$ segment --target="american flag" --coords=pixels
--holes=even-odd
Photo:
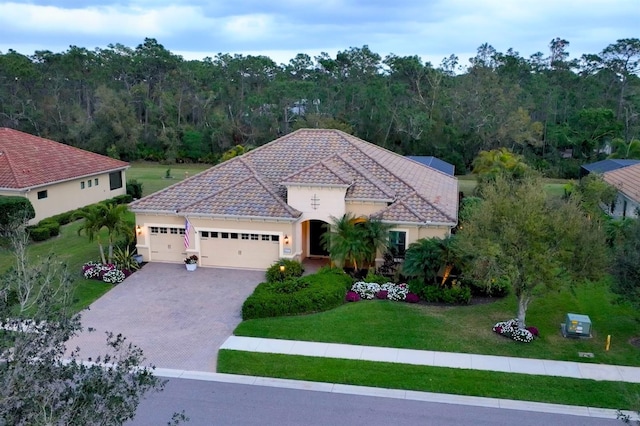
[[[185,218],[185,226],[184,241],[184,245],[185,249],[188,249],[190,245],[190,233],[191,225],[188,219],[189,218]]]

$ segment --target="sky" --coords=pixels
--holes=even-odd
[[[578,58],[585,53],[598,53],[620,38],[640,38],[640,0],[275,0],[56,0],[0,1],[0,52],[5,53],[10,49],[29,56],[37,50],[64,52],[72,45],[92,49],[118,43],[134,48],[147,37],[154,38],[167,49],[187,59],[201,59],[221,53],[268,56],[278,64],[287,63],[300,52],[313,57],[324,51],[334,58],[337,52],[365,45],[383,57],[391,53],[401,56],[417,55],[436,66],[446,57],[455,54],[465,66],[481,44],[488,43],[501,53],[512,48],[526,58],[537,52],[548,54],[549,42],[558,36],[570,42],[568,49],[571,58]]]

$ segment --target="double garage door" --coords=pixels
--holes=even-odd
[[[222,231],[200,231],[196,237],[200,239],[200,262],[202,266],[261,269],[266,269],[279,259],[280,250],[279,241],[279,235],[260,233],[242,233]],[[184,228],[166,227],[150,227],[150,241],[151,261],[162,262],[182,262],[186,255],[184,247]],[[196,242],[191,240],[191,248],[196,248]]]
[[[263,269],[267,268],[279,259],[279,236],[270,234],[225,232],[200,231],[201,265],[206,266]]]

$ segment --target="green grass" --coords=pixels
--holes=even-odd
[[[559,197],[564,196],[564,188],[566,184],[570,182],[570,180],[561,179],[543,178],[544,186],[550,196]],[[470,174],[466,175],[457,176],[458,179],[459,191],[463,192],[465,196],[472,196],[477,185],[476,179],[475,175]]]
[[[206,164],[185,164],[163,165],[158,163],[142,162],[133,162],[126,173],[127,180],[134,179],[143,184],[143,195],[145,196],[165,188],[184,179],[188,176],[192,176],[213,166]],[[164,176],[169,168],[172,178],[168,179]]]
[[[351,360],[283,355],[223,350],[218,353],[218,371],[233,374],[241,374],[376,387],[511,399],[523,399],[540,402],[619,409],[627,409],[634,406],[640,393],[640,384],[600,381],[555,377],[468,370]]]
[[[50,239],[46,241],[29,244],[28,255],[33,263],[43,260],[50,256],[66,264],[70,273],[75,286],[74,301],[74,309],[78,311],[82,310],[109,290],[113,285],[93,280],[85,280],[81,272],[82,265],[88,260],[99,260],[99,250],[96,242],[90,242],[87,237],[78,235],[77,231],[82,222],[78,221],[61,227],[59,236]],[[6,271],[16,263],[13,253],[5,248],[0,248],[0,271]]]
[[[629,343],[629,339],[640,334],[636,312],[629,307],[615,304],[606,282],[578,286],[574,292],[567,290],[548,294],[533,301],[527,314],[527,323],[540,329],[541,337],[529,344],[517,343],[493,333],[490,329],[494,323],[514,317],[516,298],[510,297],[487,304],[455,307],[405,304],[397,302],[376,300],[345,304],[331,311],[310,315],[250,320],[240,324],[235,331],[235,335],[401,348],[508,356],[640,366],[640,350]],[[580,340],[563,338],[560,333],[560,324],[568,311],[590,315],[593,325],[593,339]],[[596,358],[586,359],[578,356],[578,352],[593,352]],[[605,351],[605,341],[608,334],[613,337],[610,351]]]

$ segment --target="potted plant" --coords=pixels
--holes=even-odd
[[[198,257],[198,256],[194,254],[185,258],[184,261],[186,268],[189,271],[195,271],[197,267]]]

